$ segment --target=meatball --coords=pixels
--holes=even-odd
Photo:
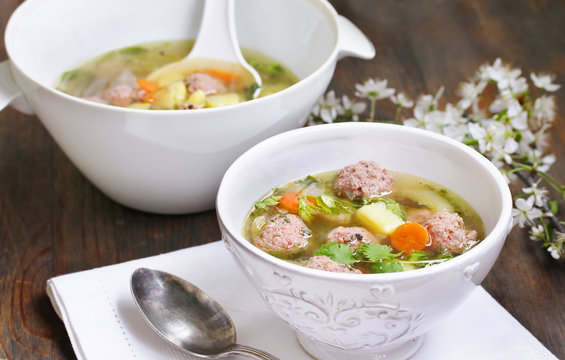
[[[314,269],[332,272],[351,273],[363,273],[359,270],[344,264],[339,263],[333,260],[326,256],[314,256],[310,258],[308,263],[306,267]]]
[[[127,85],[118,85],[114,87],[107,90],[102,94],[104,99],[107,99],[110,104],[123,107],[127,106],[134,102],[139,101],[147,94],[144,90],[140,89],[133,88]]]
[[[376,238],[363,227],[346,227],[340,226],[335,228],[328,234],[327,238],[327,242],[334,242],[342,244],[346,244],[352,248],[352,249],[356,249],[360,243],[377,243]]]
[[[477,232],[473,230],[470,231],[465,229],[463,220],[457,213],[439,212],[434,214],[424,222],[424,226],[428,231],[432,240],[432,246],[439,249],[444,249],[453,254],[460,254],[464,251],[466,247],[477,239]]]
[[[202,73],[194,73],[185,78],[185,84],[188,85],[188,92],[192,93],[198,90],[202,90],[206,95],[211,94],[217,94],[226,92],[226,89],[223,83],[217,79],[209,75]]]
[[[280,214],[275,216],[268,221],[260,235],[254,239],[254,244],[259,248],[269,253],[281,253],[288,255],[302,251],[308,244],[308,238],[311,237],[311,230],[305,224],[300,217],[292,214]]]
[[[379,165],[372,161],[361,161],[356,164],[349,165],[338,171],[337,178],[334,186],[339,194],[344,194],[351,199],[360,198],[372,198],[391,191],[393,183],[393,178],[387,171],[379,167]]]
[[[421,208],[413,210],[412,210],[407,213],[407,219],[408,221],[417,223],[422,224],[432,216],[432,211],[426,208]]]

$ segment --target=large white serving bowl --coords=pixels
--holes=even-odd
[[[350,55],[368,59],[375,55],[373,45],[352,23],[337,14],[326,0],[236,0],[236,29],[241,47],[258,51],[283,63],[301,79],[298,83],[274,95],[229,107],[186,111],[158,110],[151,111],[112,107],[72,97],[54,89],[53,85],[62,73],[93,57],[114,49],[146,42],[194,38],[197,34],[204,0],[169,0],[161,2],[150,0],[26,0],[12,15],[6,28],[5,43],[10,60],[0,63],[0,109],[9,104],[26,113],[35,113],[67,156],[93,184],[112,199],[133,208],[157,213],[189,213],[213,208],[216,194],[222,175],[235,158],[256,143],[272,135],[301,126],[317,100],[327,87],[338,59]]]
[[[484,278],[495,262],[511,227],[511,193],[501,173],[485,158],[474,150],[451,139],[428,131],[396,125],[369,123],[343,123],[304,128],[277,135],[256,145],[236,160],[227,171],[220,185],[216,207],[223,240],[236,261],[253,283],[269,307],[296,331],[301,344],[314,358],[337,360],[404,359],[412,356],[421,343],[424,334],[457,307]],[[443,185],[463,197],[481,216],[487,235],[485,239],[469,251],[444,263],[425,268],[399,273],[371,274],[353,274],[335,273],[306,268],[281,260],[258,249],[242,236],[244,220],[256,202],[274,187],[310,174],[339,169],[360,160],[373,160],[386,169],[417,175]]]

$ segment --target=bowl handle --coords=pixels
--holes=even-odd
[[[358,57],[364,59],[372,59],[375,55],[375,48],[369,39],[362,33],[360,29],[349,20],[342,15],[338,15],[338,24],[339,44],[338,42],[339,51],[337,55],[338,59],[348,56]]]
[[[24,96],[22,91],[15,82],[12,74],[10,60],[6,60],[0,63],[0,111],[9,105],[10,105],[20,112],[30,115],[34,113]]]

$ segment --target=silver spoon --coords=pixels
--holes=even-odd
[[[234,325],[229,316],[225,311],[214,299],[197,287],[187,281],[165,272],[144,268],[138,268],[131,276],[131,290],[135,301],[145,318],[158,334],[179,348],[197,357],[208,359],[215,359],[230,355],[243,355],[253,359],[262,360],[279,360],[277,357],[258,349],[236,344],[236,333]]]

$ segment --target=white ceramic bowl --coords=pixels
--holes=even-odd
[[[431,132],[397,125],[368,123],[343,123],[298,129],[277,135],[258,144],[238,158],[226,172],[219,189],[216,208],[224,242],[239,265],[254,284],[269,307],[296,331],[301,344],[314,358],[338,360],[403,359],[413,355],[422,341],[422,336],[459,305],[484,278],[493,265],[511,228],[512,201],[508,186],[499,171],[482,155],[456,141]],[[421,269],[398,273],[374,274],[350,274],[326,272],[287,263],[260,250],[242,237],[244,219],[256,201],[274,187],[310,174],[341,168],[360,160],[374,160],[384,168],[420,176],[441,184],[454,191],[468,201],[481,217],[488,236],[470,251],[444,263]]]
[[[326,0],[237,0],[236,5],[236,27],[240,46],[265,53],[283,63],[300,78],[300,82],[274,95],[229,107],[186,111],[143,111],[98,104],[66,95],[52,87],[62,73],[95,56],[113,49],[148,42],[192,38],[196,36],[203,4],[202,0],[169,0],[158,3],[152,0],[26,0],[12,15],[6,28],[5,43],[10,60],[0,63],[0,109],[9,104],[22,111],[36,114],[63,151],[88,179],[109,197],[127,206],[146,211],[164,213],[188,213],[212,208],[221,177],[233,160],[251,146],[272,135],[301,126],[317,100],[325,90],[332,76],[337,59],[349,55],[368,59],[374,57],[374,48],[364,35],[346,19],[338,15]]]

